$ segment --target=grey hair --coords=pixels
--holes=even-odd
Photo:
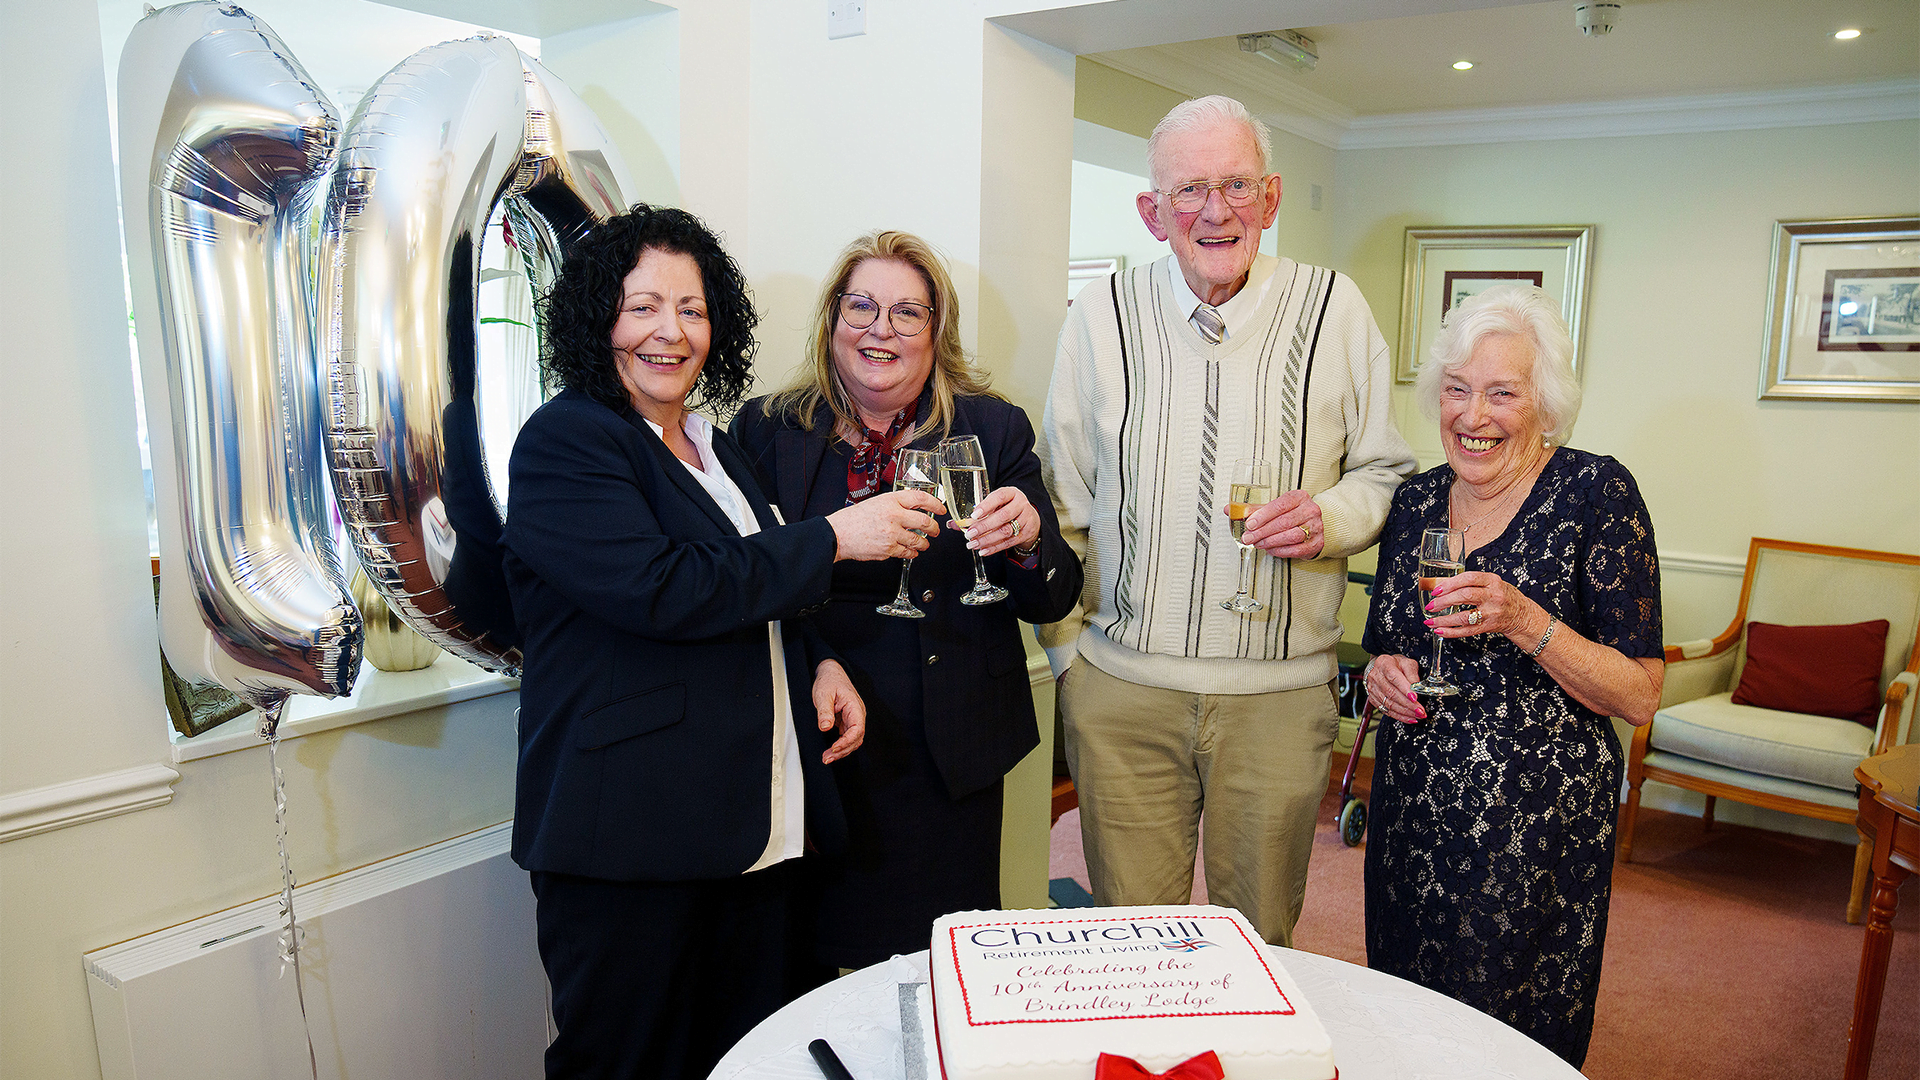
[[[1426,362],[1416,376],[1415,397],[1430,420],[1438,418],[1443,379],[1465,365],[1484,338],[1504,334],[1527,337],[1533,346],[1532,386],[1543,437],[1550,446],[1565,445],[1581,407],[1582,389],[1572,367],[1573,344],[1556,302],[1539,287],[1512,281],[1492,286],[1448,312]]]
[[[1162,174],[1159,158],[1159,150],[1164,136],[1175,133],[1202,130],[1224,123],[1237,123],[1246,127],[1254,138],[1261,160],[1262,176],[1272,172],[1272,149],[1269,129],[1238,100],[1222,95],[1212,95],[1182,102],[1169,111],[1156,125],[1150,135],[1147,148],[1150,178],[1156,189],[1168,181]]]

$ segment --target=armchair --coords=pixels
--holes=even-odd
[[[1618,842],[1621,860],[1629,860],[1642,785],[1649,778],[1706,795],[1705,824],[1710,828],[1717,797],[1843,824],[1854,822],[1859,804],[1853,770],[1863,759],[1908,741],[1920,688],[1920,556],[1754,538],[1751,544],[1737,609],[1728,628],[1715,638],[1666,646],[1665,681],[1659,708],[1650,724],[1635,729],[1627,760],[1628,794]],[[1747,661],[1749,621],[1798,626],[1848,624],[1885,618],[1889,624],[1879,679],[1879,706],[1873,727],[1850,720],[1732,703]],[[1858,848],[1847,921],[1859,922],[1870,850],[1863,841]]]

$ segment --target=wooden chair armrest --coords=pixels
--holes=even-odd
[[[1729,688],[1735,653],[1731,649],[1723,648],[1692,658],[1680,658],[1676,656],[1679,646],[1669,646],[1659,708],[1721,692]]]
[[[1873,753],[1877,755],[1909,741],[1912,729],[1912,723],[1920,687],[1920,676],[1910,669],[1902,672],[1894,678],[1887,692],[1875,741]]]

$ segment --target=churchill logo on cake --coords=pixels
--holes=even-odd
[[[1132,920],[1083,926],[1068,923],[1022,926],[1004,925],[976,928],[968,940],[990,953],[1000,949],[1021,946],[1103,946],[1099,952],[1113,952],[1115,944],[1130,944],[1134,947],[1123,951],[1157,951],[1162,947],[1190,952],[1214,942],[1206,940],[1206,931],[1197,920],[1182,919],[1169,922],[1147,922]],[[1092,950],[1074,949],[1078,953]]]
[[[1197,916],[1172,918],[1044,919],[951,925],[947,930],[970,1025],[1179,1016],[1289,1014],[1293,1011],[1267,965],[1260,944],[1228,917]]]

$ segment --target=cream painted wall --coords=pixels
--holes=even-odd
[[[1920,191],[1920,124],[1905,122],[1493,145],[1342,152],[1336,170],[1334,265],[1351,273],[1369,297],[1389,343],[1397,339],[1404,228],[1430,224],[1596,224],[1586,342],[1585,402],[1572,445],[1617,457],[1633,471],[1649,504],[1662,552],[1743,561],[1750,535],[1911,552],[1920,551],[1920,408],[1912,404],[1756,401],[1773,221],[1915,212]],[[1737,592],[1737,578],[1695,571],[1668,572],[1664,584],[1669,642],[1709,636],[1726,627]],[[1439,461],[1437,433],[1400,393],[1400,424],[1426,465]]]
[[[622,153],[636,190],[623,193],[628,203],[643,201],[675,206],[681,203],[681,12],[663,11],[617,23],[568,32],[541,39],[542,62],[573,89],[592,110]]]

